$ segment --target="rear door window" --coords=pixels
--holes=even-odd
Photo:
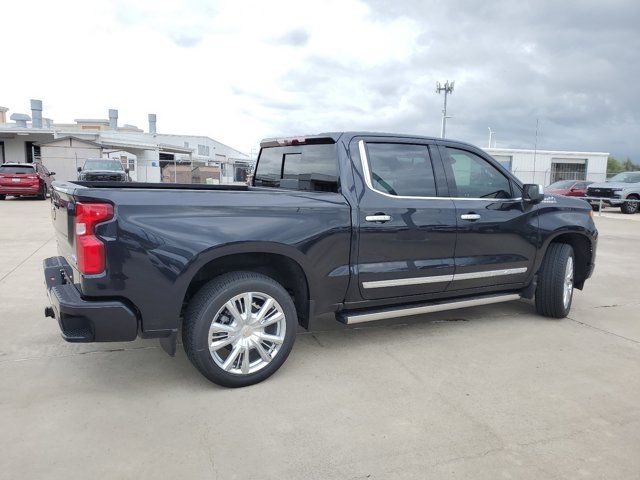
[[[367,154],[370,173],[371,185],[379,192],[395,196],[434,197],[437,196],[434,174],[427,145],[421,145],[385,143],[367,143]]]

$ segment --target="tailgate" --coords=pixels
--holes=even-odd
[[[82,188],[75,185],[64,182],[54,182],[51,194],[51,215],[56,237],[58,248],[60,255],[64,256],[71,265],[76,265],[74,238],[74,220],[75,202],[73,193],[78,188]]]

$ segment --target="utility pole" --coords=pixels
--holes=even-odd
[[[491,127],[488,127],[489,133],[489,139],[488,148],[492,148],[492,143],[493,137],[496,132],[492,131]]]
[[[536,159],[537,153],[538,135],[539,123],[539,119],[536,119],[536,123],[535,138],[534,146],[533,167],[533,182],[531,183],[537,183],[535,182],[536,170]]]
[[[448,95],[453,93],[454,85],[454,81],[450,82],[447,80],[443,86],[440,82],[437,82],[436,87],[436,93],[440,93],[444,90],[444,104],[442,112],[442,117],[441,138],[445,138],[446,130],[446,118],[452,118],[447,116],[447,99]]]

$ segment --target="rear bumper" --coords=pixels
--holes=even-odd
[[[5,195],[38,195],[40,192],[40,186],[38,185],[21,186],[5,185],[0,185],[0,194]]]
[[[79,291],[74,284],[69,281],[71,269],[64,257],[51,257],[44,260],[43,265],[46,286],[51,308],[47,312],[57,320],[63,337],[67,342],[99,342],[132,341],[137,337],[138,327],[138,320],[134,311],[122,301],[116,300],[93,300],[83,299]]]

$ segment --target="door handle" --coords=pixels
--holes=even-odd
[[[368,222],[378,222],[382,223],[387,222],[391,220],[391,216],[390,215],[382,214],[376,214],[374,215],[367,215],[364,219]]]
[[[473,213],[468,213],[470,214],[464,214],[460,215],[460,218],[464,220],[475,221],[475,220],[479,220],[481,217],[481,215]]]

